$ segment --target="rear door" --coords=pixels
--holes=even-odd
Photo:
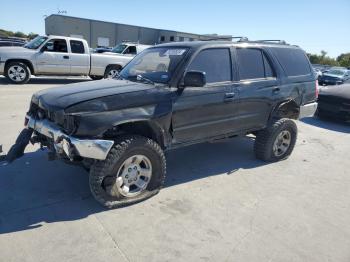
[[[273,67],[271,62],[272,60],[264,50],[256,48],[245,47],[247,48],[236,48],[236,56],[239,69],[239,114],[242,121],[242,129],[245,130],[258,129],[265,126],[269,117],[269,116],[274,99],[278,97],[280,90],[276,75],[276,71]]]
[[[90,65],[90,57],[89,53],[87,49],[84,45],[83,41],[77,40],[70,40],[70,47],[71,51],[69,59],[70,60],[71,70],[71,74],[74,75],[86,75],[89,73]]]
[[[203,87],[186,87],[178,97],[173,106],[173,114],[172,123],[174,138],[173,143],[183,143],[195,141],[228,133],[232,131],[236,118],[233,117],[238,114],[238,109],[234,92],[233,87],[231,51],[230,48],[211,48],[200,51],[189,64],[186,71],[200,71],[206,73],[207,84]]]
[[[66,39],[54,38],[45,43],[44,48],[43,46],[42,52],[37,53],[36,57],[36,61],[39,74],[51,74],[55,75],[62,74],[70,74],[71,69],[70,68],[70,62],[69,58],[68,47]]]

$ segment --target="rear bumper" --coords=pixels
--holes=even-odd
[[[299,119],[305,118],[306,117],[310,117],[314,116],[315,113],[317,109],[318,104],[317,102],[313,102],[313,103],[306,104],[301,106],[300,107]]]
[[[0,61],[0,75],[4,75],[4,70],[5,62],[4,61]]]
[[[75,156],[80,156],[85,158],[89,158],[101,160],[105,160],[108,154],[114,143],[115,142],[110,140],[92,139],[79,139],[68,135],[61,131],[58,126],[51,122],[47,120],[38,120],[31,117],[27,115],[26,117],[28,121],[27,123],[27,127],[47,137],[53,141],[56,152],[60,154],[64,153],[68,157],[71,159]]]

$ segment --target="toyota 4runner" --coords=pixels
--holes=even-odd
[[[28,142],[37,143],[49,149],[49,155],[51,159],[59,158],[73,163],[79,163],[89,170],[89,182],[92,194],[98,202],[107,207],[117,207],[138,202],[156,194],[164,184],[166,170],[166,159],[163,151],[192,144],[251,134],[255,136],[254,152],[258,159],[272,162],[286,159],[292,153],[297,137],[297,126],[293,120],[307,116],[312,116],[316,110],[317,84],[311,65],[304,51],[298,47],[280,42],[242,40],[237,42],[207,41],[163,44],[145,50],[126,65],[116,78],[68,85],[41,91],[34,94],[25,121],[25,127],[7,156],[8,163],[22,155]]]

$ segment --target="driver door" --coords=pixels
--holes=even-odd
[[[229,133],[234,132],[235,129],[239,129],[238,108],[238,104],[235,87],[232,80],[232,67],[231,52],[230,48],[213,48],[200,51],[189,65],[186,71],[198,71],[205,72],[206,76],[206,85],[202,87],[193,87],[189,86],[184,88],[173,104],[173,115],[172,119],[173,135],[173,143],[185,143],[193,141],[199,141],[203,139],[218,136]]]
[[[39,74],[51,74],[53,75],[70,74],[71,70],[70,57],[68,51],[67,43],[65,39],[54,38],[45,43],[45,44],[41,51],[37,55],[36,61]]]

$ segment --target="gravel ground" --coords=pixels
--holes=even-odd
[[[239,138],[211,144],[202,144],[167,152],[168,170],[165,188],[156,196],[137,205],[115,210],[107,210],[99,206],[90,195],[86,172],[80,167],[69,166],[58,161],[48,162],[46,154],[37,147],[29,146],[24,157],[7,166],[0,167],[0,261],[85,261],[273,261],[320,261],[350,262],[350,256],[350,125],[327,122],[314,118],[298,121],[299,135],[295,151],[288,160],[269,165],[255,159],[253,153],[253,140],[249,138]],[[28,84],[20,86],[10,85],[0,76],[0,142],[5,150],[9,148],[22,128],[24,116],[31,96],[36,90],[89,79],[73,79],[35,78]]]

